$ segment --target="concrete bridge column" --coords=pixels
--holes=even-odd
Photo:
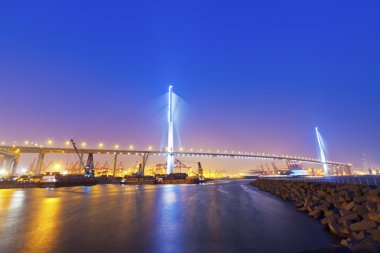
[[[4,168],[3,167],[4,161],[4,155],[0,155],[0,169]]]
[[[115,153],[114,156],[113,172],[113,176],[116,176],[116,172],[117,164],[118,153]]]
[[[4,156],[3,166],[3,170],[4,168],[7,174],[8,172],[11,177],[13,175],[12,172],[14,161],[15,158],[12,156]]]
[[[148,153],[146,154],[144,154],[142,158],[143,158],[142,167],[142,174],[144,177],[145,173],[145,167],[147,163],[149,155]]]
[[[16,172],[19,160],[20,160],[20,156],[18,155],[16,156],[15,157],[11,159],[10,171],[10,175],[13,176],[17,173]]]
[[[345,173],[348,175],[352,175],[351,167],[350,166],[346,166],[345,169]]]
[[[46,154],[42,152],[40,153],[39,153],[36,167],[37,175],[41,174],[42,166],[43,166],[43,162],[45,155]]]

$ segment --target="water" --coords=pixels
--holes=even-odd
[[[56,253],[65,252],[89,252],[93,253],[120,252],[255,252],[295,252],[329,244],[338,241],[326,231],[318,221],[296,211],[293,205],[247,185],[248,181],[219,181],[203,185],[151,185],[139,186],[99,185],[91,187],[77,187],[53,189],[10,189],[0,190],[0,252]]]

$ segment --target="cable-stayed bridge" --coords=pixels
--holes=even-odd
[[[79,154],[81,154],[81,161],[84,154],[103,154],[114,155],[114,176],[116,171],[117,161],[119,155],[138,155],[142,156],[142,169],[144,170],[145,166],[150,155],[166,156],[166,161],[167,174],[173,173],[175,157],[204,157],[227,158],[253,159],[272,160],[280,160],[292,163],[302,162],[322,165],[325,175],[328,176],[328,166],[333,166],[336,168],[342,168],[350,171],[352,165],[348,163],[330,161],[326,160],[325,150],[322,138],[317,127],[316,130],[317,138],[319,146],[319,150],[321,159],[312,158],[297,156],[282,155],[258,153],[238,152],[201,152],[203,151],[195,152],[193,150],[187,151],[176,151],[174,148],[174,108],[172,86],[169,86],[168,97],[168,120],[167,124],[168,128],[167,145],[165,150],[154,151],[150,148],[147,150],[133,150],[133,148],[126,150],[119,149],[117,144],[114,149],[105,149],[101,148],[97,149],[86,148],[78,149]],[[30,153],[38,154],[36,169],[37,174],[41,174],[44,159],[46,154],[67,154],[76,153],[75,148],[70,148],[52,147],[52,140],[46,147],[36,145],[16,146],[17,145],[8,146],[4,145],[0,146],[0,169],[9,171],[9,175],[14,175],[16,171],[21,154]],[[68,141],[66,144],[70,144]]]

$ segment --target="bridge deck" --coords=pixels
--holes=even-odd
[[[173,152],[172,154],[176,156],[201,157],[233,158],[252,159],[262,159],[273,160],[294,161],[310,163],[317,164],[324,164],[321,160],[313,158],[291,156],[275,155],[255,153],[232,153],[210,152],[188,152],[182,151],[180,152]],[[0,151],[16,154],[27,153],[66,153],[70,154],[76,151],[72,148],[48,147],[40,147],[18,146],[1,146]],[[142,155],[146,154],[153,155],[161,155],[165,156],[168,154],[166,151],[140,150],[133,150],[111,149],[99,149],[83,148],[78,150],[79,153],[110,154]],[[325,163],[329,165],[350,167],[353,166],[349,163],[338,162],[332,161],[328,161]]]

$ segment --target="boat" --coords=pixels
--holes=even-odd
[[[127,176],[123,178],[120,182],[120,184],[131,184],[135,185],[152,184],[202,184],[206,182],[206,178],[197,176],[191,177],[189,177],[188,174],[184,173],[173,173],[171,174],[157,174],[154,176],[145,176],[137,175]]]
[[[239,175],[244,179],[257,179],[266,173],[261,172],[263,171],[254,170],[251,170],[247,171],[247,173],[243,173]]]
[[[121,179],[120,184],[135,184],[133,185],[140,184],[155,184],[156,182],[155,177],[151,176],[145,176],[134,175],[130,176],[127,176]]]
[[[59,187],[78,186],[88,186],[95,185],[97,184],[97,180],[95,178],[87,177],[83,175],[61,175],[58,173],[53,173],[55,174],[50,174],[44,175],[38,183],[38,186],[42,188],[55,188]]]

